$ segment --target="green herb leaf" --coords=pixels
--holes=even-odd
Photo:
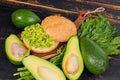
[[[57,66],[61,68],[62,58],[63,60],[64,53],[66,46],[65,48],[66,44],[65,44],[63,45],[59,48],[57,49],[57,53],[58,55],[50,59],[49,61]]]
[[[120,54],[120,49],[119,51],[120,43],[120,39],[119,35],[118,37],[115,37],[116,35],[117,30],[115,26],[111,26],[109,21],[104,18],[104,16],[103,16],[99,14],[98,13],[98,17],[94,18],[89,18],[85,20],[87,21],[84,21],[78,31],[78,34],[79,38],[83,38],[81,37],[85,36],[91,39],[96,42],[99,46],[103,48],[103,50],[108,54],[106,55],[111,55]]]

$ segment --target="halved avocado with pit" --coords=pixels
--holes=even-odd
[[[66,80],[66,79],[62,71],[56,66],[48,61],[33,55],[28,55],[30,56],[25,57],[22,62],[23,62],[24,66],[29,70],[36,80]]]
[[[80,50],[79,45],[79,41],[77,35],[76,35],[74,36],[73,36],[68,40],[66,50],[64,54],[64,56],[62,62],[62,67],[63,71],[69,80],[78,80],[78,79],[82,73],[84,68],[84,65]]]
[[[10,36],[6,38],[5,43],[5,48],[6,54],[10,62],[16,65],[18,65],[22,64],[22,60],[25,56],[29,55],[29,51],[27,49],[24,45],[22,41],[14,34],[10,34],[12,35],[8,35]]]

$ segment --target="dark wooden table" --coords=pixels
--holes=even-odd
[[[15,10],[20,8],[24,8],[29,9],[33,11],[41,17],[42,19],[49,15],[54,14],[60,14],[66,17],[67,17],[73,21],[76,19],[79,14],[79,11],[83,9],[88,10],[93,10],[98,7],[104,7],[106,10],[103,12],[102,13],[109,21],[110,19],[111,24],[118,27],[118,31],[117,35],[120,35],[120,0],[0,0],[0,80],[15,80],[15,78],[12,74],[15,72],[18,67],[22,67],[20,66],[16,66],[10,63],[7,58],[5,52],[5,40],[8,35],[12,33],[17,34],[21,31],[15,27],[14,26],[11,21],[11,13]],[[110,64],[109,67],[105,73],[101,75],[93,75],[91,74],[85,69],[82,75],[79,80],[120,80],[120,55],[116,55],[118,56],[114,56],[113,59],[110,60]]]

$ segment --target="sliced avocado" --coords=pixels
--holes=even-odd
[[[86,37],[82,37],[80,41],[81,49],[82,54],[85,65],[88,70],[89,71],[94,74],[98,75],[103,73],[103,71],[104,73],[107,68],[109,63],[109,62],[108,58],[106,54],[102,48],[93,41],[90,39]]]
[[[26,57],[25,57],[22,62],[23,62],[24,66],[28,69],[35,78],[37,80],[66,80],[66,79],[63,73],[58,67],[51,63],[46,60],[43,59],[36,56],[30,55]]]
[[[67,43],[66,51],[65,51],[62,63],[62,68],[64,72],[68,79],[73,80],[77,80],[80,76],[83,71],[84,67],[83,61],[80,50],[79,45],[79,41],[76,35],[74,36],[72,36]]]
[[[11,34],[10,36],[6,38],[5,43],[5,48],[6,54],[10,62],[16,65],[18,65],[22,64],[22,60],[25,56],[29,55],[29,53],[27,49],[22,42],[15,34]]]

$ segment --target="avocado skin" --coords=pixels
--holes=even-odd
[[[5,51],[8,58],[11,63],[15,65],[22,65],[22,60],[24,57],[29,55],[31,53],[28,52],[26,52],[24,56],[19,58],[16,58],[13,54],[11,50],[12,50],[11,47],[11,46],[13,43],[17,43],[25,48],[26,50],[27,51],[27,50],[24,45],[22,41],[14,34],[11,34],[6,38],[5,43]]]
[[[33,12],[29,10],[25,9],[19,9],[15,11],[14,11],[11,16],[12,21],[14,25],[20,29],[24,29],[25,27],[36,23],[40,23],[41,21],[41,19]]]
[[[98,46],[100,45],[98,45],[93,41],[90,39],[86,37],[82,37],[80,40],[81,51],[82,53],[83,58],[85,65],[88,70],[89,71],[93,74],[98,75],[103,73],[103,71],[104,73],[107,68],[109,63],[109,62],[108,58],[106,54],[101,47]]]
[[[77,36],[78,35],[75,35],[73,36],[68,40],[66,48],[62,62],[62,67],[63,71],[69,80],[78,80],[82,73],[84,69],[84,65],[82,56],[79,45],[79,40]],[[66,67],[67,61],[70,55],[74,56],[73,55],[73,54],[77,57],[78,63],[79,66],[77,67],[79,67],[76,73],[72,75],[71,73],[70,75],[68,71],[67,73]]]

